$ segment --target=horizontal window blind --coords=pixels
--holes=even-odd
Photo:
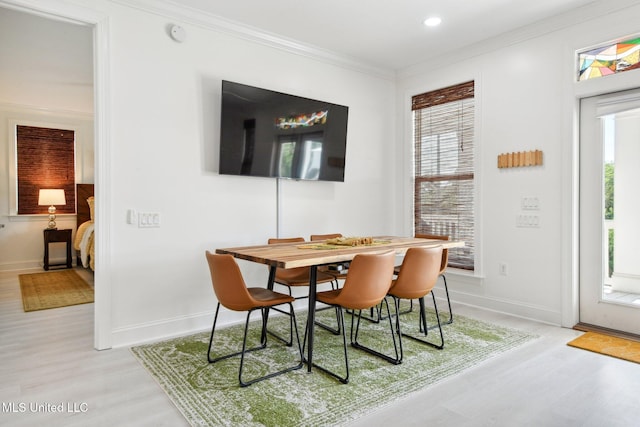
[[[460,240],[465,242],[466,247],[449,250],[449,265],[453,267],[474,270],[474,145],[474,81],[414,96],[412,100],[414,127],[415,184],[414,195],[414,226],[416,234],[426,234],[447,235],[453,240]]]
[[[48,214],[48,206],[38,206],[39,189],[61,189],[65,190],[66,206],[56,206],[58,214],[63,213],[75,213],[75,136],[73,130],[66,130],[17,125],[16,132],[17,174],[17,214]]]

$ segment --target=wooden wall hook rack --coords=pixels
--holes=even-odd
[[[498,168],[507,168],[531,166],[539,166],[543,164],[543,154],[541,150],[534,150],[530,151],[523,151],[519,152],[505,153],[498,155]]]

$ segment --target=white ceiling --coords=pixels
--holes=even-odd
[[[165,4],[204,12],[209,15],[289,40],[295,41],[366,64],[383,69],[397,70],[437,58],[449,52],[558,15],[594,2],[594,0],[361,0],[324,0],[314,2],[295,0],[165,0]],[[443,23],[437,28],[426,28],[421,22],[430,15],[439,15]]]
[[[639,0],[344,0],[324,0],[313,3],[296,0],[110,0],[114,2],[159,13],[188,28],[189,23],[211,25],[274,44],[359,64],[382,71],[384,75],[416,64],[455,60],[457,55],[465,55],[460,49],[473,45],[485,46],[482,42],[509,32],[519,31],[527,33],[527,26],[534,23],[531,35],[542,29],[552,30],[565,24],[621,9]],[[54,84],[65,86],[66,94],[71,86],[78,90],[91,90],[93,74],[91,28],[36,16],[0,7],[0,57],[13,59],[0,62],[0,94],[23,93],[26,86],[36,93]],[[433,14],[441,16],[444,22],[437,29],[422,26],[423,19]],[[534,24],[542,19],[554,25]],[[504,36],[507,43],[510,36]]]

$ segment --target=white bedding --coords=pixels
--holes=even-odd
[[[95,256],[94,255],[95,251],[94,246],[94,221],[88,221],[81,224],[78,228],[74,241],[74,247],[80,254],[80,261],[85,268],[91,268],[93,271],[95,262],[94,260]]]
[[[84,233],[80,242],[81,259],[83,267],[88,268],[89,266],[89,255],[91,251],[90,244],[92,243],[93,239],[94,224],[92,221],[87,227]]]

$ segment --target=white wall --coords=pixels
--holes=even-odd
[[[105,128],[96,147],[98,172],[110,202],[99,209],[109,219],[100,236],[109,242],[97,284],[109,298],[108,344],[117,346],[210,327],[214,302],[204,256],[206,248],[262,243],[276,234],[276,185],[273,180],[220,176],[216,173],[220,80],[226,79],[350,106],[346,183],[283,182],[281,188],[281,236],[331,232],[350,234],[411,234],[411,151],[409,97],[414,94],[474,78],[477,83],[478,210],[479,220],[476,246],[480,251],[476,278],[448,273],[454,300],[559,324],[566,323],[567,300],[572,298],[573,199],[575,98],[634,84],[635,71],[579,86],[574,83],[574,50],[637,31],[638,6],[575,24],[536,38],[523,37],[490,50],[490,45],[439,61],[440,66],[420,65],[401,72],[397,81],[254,42],[184,19],[187,41],[178,45],[167,36],[167,26],[176,19],[101,0],[91,0],[78,5],[100,21],[108,69],[99,69],[108,86],[99,115]],[[501,152],[543,149],[544,167],[498,171],[495,160]],[[540,229],[522,229],[514,227],[522,197],[540,198]],[[162,227],[142,230],[125,222],[128,209],[161,213]],[[240,263],[249,283],[264,283],[267,271],[264,267]],[[67,3],[50,0],[46,7],[78,11]],[[498,263],[508,264],[508,276],[498,275]],[[224,323],[239,319],[226,312]]]
[[[577,135],[574,131],[577,98],[633,85],[633,75],[607,77],[598,82],[575,83],[575,50],[636,33],[640,7],[636,5],[621,12],[604,12],[594,19],[576,20],[575,24],[533,38],[526,30],[503,36],[503,40],[472,47],[462,54],[402,70],[398,83],[399,137],[405,144],[402,163],[410,166],[411,116],[408,106],[412,95],[473,79],[476,83],[477,133],[477,176],[480,186],[476,200],[479,217],[477,246],[479,255],[475,276],[470,277],[449,272],[449,289],[454,300],[556,324],[566,324],[577,319],[572,311],[575,288],[572,260],[575,253],[573,228],[575,212],[572,197],[575,174],[573,155]],[[502,153],[538,149],[544,151],[544,165],[540,167],[497,169],[497,156]],[[521,206],[523,197],[538,197],[540,205],[540,228],[516,228],[516,216],[524,212]],[[404,167],[398,178],[405,189],[405,200],[411,200],[410,167]],[[412,213],[405,202],[403,231],[410,234]],[[507,264],[507,276],[499,274],[500,263]]]
[[[180,45],[167,36],[167,26],[176,20],[103,1],[93,1],[92,6],[107,17],[109,37],[109,96],[108,149],[110,158],[107,184],[112,200],[107,208],[111,221],[103,237],[110,240],[102,277],[111,294],[111,344],[117,346],[210,327],[215,303],[203,251],[219,247],[263,243],[276,234],[276,185],[275,180],[222,176],[216,173],[219,124],[220,82],[224,79],[350,106],[345,183],[283,182],[281,190],[282,203],[281,236],[339,231],[346,234],[393,233],[396,209],[392,205],[395,148],[393,143],[395,82],[223,34],[202,26],[181,22],[188,39]],[[126,223],[126,212],[131,209],[161,213],[161,228],[141,229]],[[263,285],[266,280],[266,267],[241,263],[248,282]],[[229,312],[222,317],[224,323],[240,318]]]

